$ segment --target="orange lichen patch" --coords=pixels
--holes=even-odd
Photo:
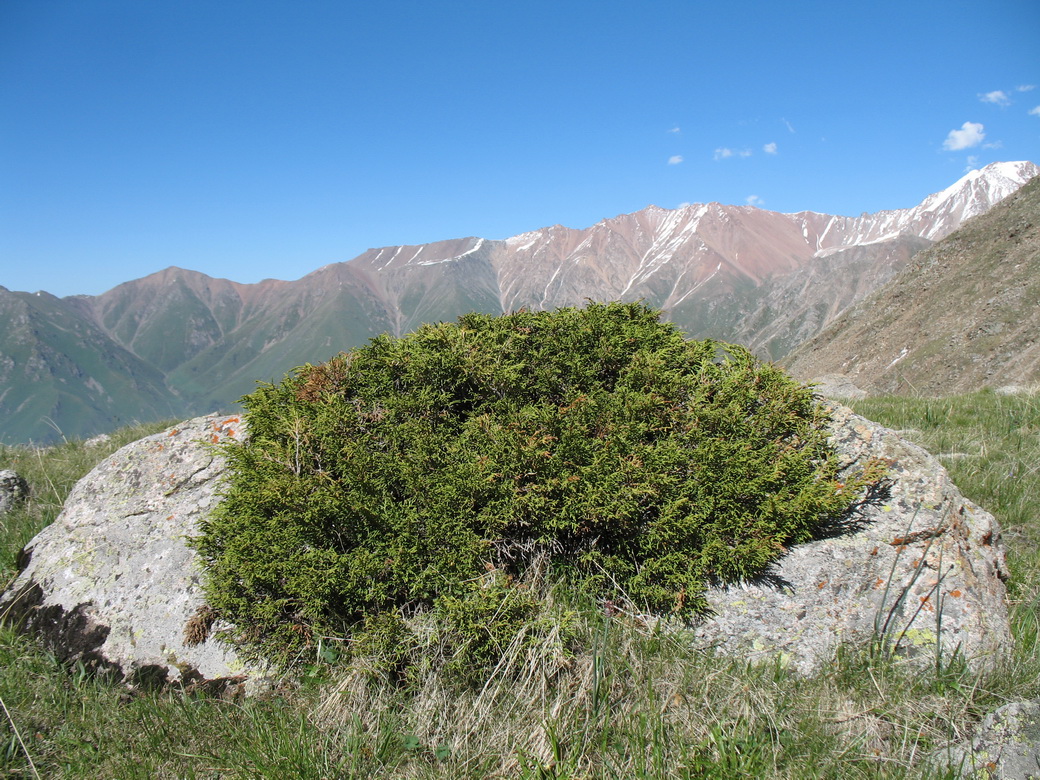
[[[180,430],[176,428],[169,430],[168,436],[171,437],[176,435],[180,433]]]
[[[870,556],[874,556],[878,554],[879,550],[880,549],[876,546],[875,546],[870,553]]]
[[[824,580],[826,581],[822,581],[817,584],[818,589],[822,589],[827,585],[828,581]]]
[[[212,436],[213,443],[217,443],[220,435],[224,435],[233,438],[236,434],[236,430],[230,426],[241,422],[240,416],[232,416],[219,421],[215,421],[211,423],[212,430],[216,432]]]
[[[220,442],[220,438],[219,434],[215,433],[214,433],[211,438],[212,443],[216,444]]]
[[[957,598],[961,597],[963,595],[961,591],[958,589],[951,591],[949,593],[950,596]]]
[[[884,580],[880,577],[878,577],[875,582],[873,586],[875,590],[881,588],[884,584]]]

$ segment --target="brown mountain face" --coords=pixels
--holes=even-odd
[[[698,204],[674,210],[651,207],[579,230],[557,225],[496,242],[475,238],[425,245],[371,250],[349,264],[363,267],[377,281],[389,308],[399,313],[398,334],[422,322],[455,316],[446,301],[489,312],[581,305],[585,300],[642,300],[665,311],[676,324],[693,337],[712,337],[749,344],[760,356],[777,359],[830,323],[840,312],[895,276],[916,252],[956,229],[963,221],[990,208],[1040,171],[1033,163],[999,163],[972,173],[913,208],[849,218],[808,212],[782,214],[750,207]]]
[[[40,414],[27,399],[44,396],[40,386],[8,389],[0,397],[0,437],[46,441],[57,427],[84,433],[103,429],[116,419],[106,408],[147,410],[150,403],[195,414],[227,407],[262,381],[276,381],[295,366],[322,361],[386,331],[400,336],[426,322],[452,320],[469,310],[489,313],[583,305],[586,300],[642,300],[660,309],[687,334],[749,344],[762,358],[779,359],[900,272],[919,251],[1017,190],[1040,169],[1025,163],[997,163],[970,174],[913,208],[848,218],[808,212],[786,214],[709,202],[671,210],[653,206],[579,230],[556,225],[502,240],[464,238],[421,245],[374,248],[349,262],[327,265],[298,280],[242,284],[175,267],[123,284],[101,295],[51,299],[48,317],[76,325],[18,330],[20,341],[3,340],[4,322],[0,320],[0,369],[9,377],[39,376],[59,399]],[[19,365],[23,354],[64,362],[61,371],[28,373]],[[99,367],[118,360],[133,368],[134,381],[120,382]],[[90,407],[92,420],[62,421],[63,411]],[[92,333],[91,339],[65,343],[70,328]],[[165,386],[155,391],[157,375]],[[101,363],[90,355],[104,353]]]
[[[897,278],[845,313],[821,333],[794,351],[784,362],[796,377],[807,380],[828,374],[845,374],[856,385],[869,393],[903,392],[939,395],[976,389],[986,386],[1029,385],[1040,381],[1040,178],[1035,178],[986,214],[971,219],[956,232],[915,257]]]
[[[931,242],[915,236],[903,236],[886,242],[843,249],[824,258],[815,258],[792,272],[771,277],[741,297],[723,295],[691,313],[704,319],[709,310],[716,318],[701,330],[703,334],[747,345],[761,357],[777,360],[802,342],[816,334],[848,307],[891,280],[917,252],[930,246]]]

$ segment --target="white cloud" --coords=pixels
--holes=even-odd
[[[979,159],[976,155],[971,155],[967,157],[965,171],[966,173],[976,169],[979,164]]]
[[[680,155],[674,155],[668,158],[668,165],[677,165],[683,162],[684,158]]]
[[[1011,101],[1007,93],[1001,90],[996,90],[991,92],[985,93],[978,96],[981,101],[987,103],[991,103],[1003,107],[1010,105]]]
[[[792,125],[789,121],[784,118],[781,118],[781,120],[786,126],[789,132],[793,134],[795,133],[795,131]]]
[[[723,147],[715,149],[713,156],[713,160],[719,160],[737,156],[744,158],[751,156],[753,152],[749,149],[736,150]]]
[[[752,194],[746,198],[746,203],[751,206],[757,207],[761,207],[765,203],[763,199],[756,195]]]
[[[678,204],[677,209],[681,209],[686,208],[692,205],[691,202],[687,202],[685,201]]]
[[[1037,106],[1029,111],[1028,114],[1034,116],[1040,116],[1040,106]]]
[[[1035,89],[1035,85],[1029,84],[1027,85],[1021,85],[1016,87],[1016,91],[1021,92],[1027,92],[1031,91]]]
[[[679,126],[674,126],[668,130],[669,133],[673,133],[677,134],[681,132],[681,130]]]
[[[950,151],[956,151],[973,147],[979,145],[985,137],[984,128],[983,124],[979,123],[965,122],[959,130],[951,130],[943,144],[943,149]]]
[[[774,155],[777,154],[777,145],[774,141],[763,145],[763,151],[768,154]]]

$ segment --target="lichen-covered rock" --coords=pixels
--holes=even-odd
[[[779,658],[801,673],[811,674],[830,661],[841,643],[862,646],[877,639],[889,650],[925,665],[962,653],[973,668],[987,668],[1012,646],[1005,598],[1006,562],[998,525],[994,517],[961,495],[938,460],[890,430],[858,416],[844,406],[833,405],[832,440],[847,468],[875,457],[887,463],[889,485],[829,538],[794,547],[759,581],[711,589],[707,598],[715,616],[697,628],[698,640],[722,653],[755,659]]]
[[[132,684],[172,683],[234,689],[257,676],[230,649],[211,640],[197,644],[185,643],[184,629],[203,603],[195,553],[187,548],[184,538],[194,533],[198,522],[219,500],[217,488],[225,462],[210,445],[242,436],[242,424],[238,416],[201,417],[123,447],[101,463],[74,487],[58,520],[40,532],[23,550],[20,575],[0,598],[0,614],[40,636],[48,647],[64,659],[115,671]]]
[[[9,511],[19,504],[25,501],[29,494],[29,488],[26,480],[13,470],[5,469],[0,471],[0,515]]]
[[[937,752],[932,758],[933,765],[940,770],[948,768],[954,770],[959,777],[982,780],[1040,780],[1040,700],[1008,703],[985,717],[970,745],[959,745]]]

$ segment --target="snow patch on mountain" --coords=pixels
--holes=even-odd
[[[480,250],[485,243],[485,239],[481,238],[474,247],[460,254],[441,259],[421,261],[416,265],[425,266],[435,265],[443,263],[458,261],[465,257],[473,254]]]

